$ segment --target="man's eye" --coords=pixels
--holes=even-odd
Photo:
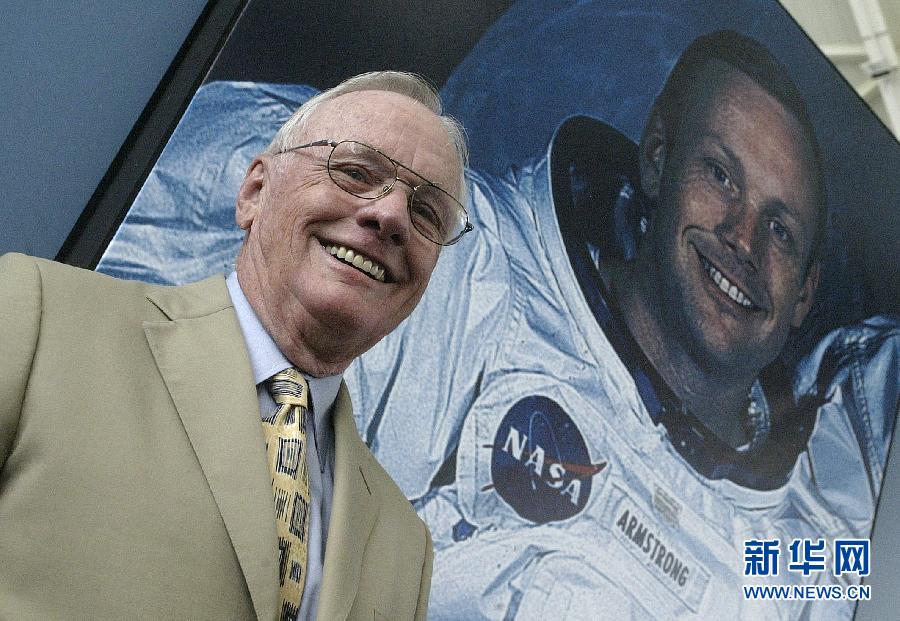
[[[431,205],[418,199],[413,201],[411,208],[413,218],[417,224],[435,233],[440,232],[443,226],[442,221],[437,212]]]
[[[706,167],[706,171],[709,176],[709,181],[719,188],[730,194],[734,194],[738,192],[738,188],[731,179],[731,175],[728,174],[728,169],[712,158],[703,160]]]
[[[735,191],[735,187],[728,173],[724,167],[715,161],[709,160],[707,162],[707,166],[712,176],[716,183],[728,191],[731,192]]]
[[[367,182],[370,176],[366,170],[360,167],[344,166],[345,167],[336,168],[335,172],[351,180],[359,182]]]
[[[778,239],[783,242],[788,243],[792,241],[792,236],[787,227],[783,225],[780,221],[774,219],[769,221],[769,228],[776,237]]]

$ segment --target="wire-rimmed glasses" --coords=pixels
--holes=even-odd
[[[372,146],[354,140],[335,141],[324,139],[281,150],[278,154],[318,146],[330,146],[332,150],[327,161],[328,174],[333,182],[344,191],[356,197],[372,200],[382,197],[391,192],[398,180],[413,188],[407,202],[410,220],[416,230],[427,239],[437,244],[445,246],[454,244],[466,233],[473,229],[465,209],[460,202],[447,192],[401,163],[396,161]],[[399,177],[398,168],[402,168],[423,180],[421,184],[413,185]]]

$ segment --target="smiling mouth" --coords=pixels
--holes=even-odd
[[[384,267],[364,255],[344,246],[328,244],[324,246],[329,253],[341,261],[351,266],[365,274],[371,278],[380,282],[386,282],[386,271]]]
[[[760,310],[760,307],[753,303],[748,294],[729,281],[708,259],[698,252],[698,256],[701,264],[707,275],[719,289],[734,302],[743,308],[751,311]]]

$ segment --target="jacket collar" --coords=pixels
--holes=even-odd
[[[318,612],[318,619],[346,619],[349,613],[357,592],[365,547],[380,510],[375,482],[373,458],[359,436],[354,419],[347,385],[342,384],[334,406],[333,420],[335,435],[335,463],[332,513],[329,528],[329,536],[326,548],[323,579]]]
[[[223,278],[217,277],[184,287],[159,289],[147,297],[166,317],[164,321],[144,322],[144,330],[150,347],[219,509],[245,578],[257,616],[261,619],[275,619],[278,597],[277,549],[270,480],[265,457],[264,440],[259,419],[259,410],[248,356]]]

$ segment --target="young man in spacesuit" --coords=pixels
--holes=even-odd
[[[779,359],[792,330],[800,326],[814,298],[825,231],[824,195],[817,142],[798,90],[764,47],[740,34],[725,31],[699,38],[681,55],[648,120],[639,146],[593,118],[571,118],[560,127],[545,157],[498,180],[471,174],[474,217],[482,226],[472,251],[439,265],[434,277],[439,296],[424,298],[423,308],[352,370],[367,406],[362,428],[378,456],[416,504],[435,536],[436,553],[431,618],[714,618],[801,615],[849,617],[853,603],[744,600],[745,541],[779,539],[784,553],[792,540],[868,536],[897,405],[900,328],[884,317],[832,332],[790,372]],[[787,572],[785,556],[773,583],[852,583],[860,576]],[[424,438],[420,421],[380,415],[406,400],[430,420]],[[447,359],[446,342],[459,354]]]

